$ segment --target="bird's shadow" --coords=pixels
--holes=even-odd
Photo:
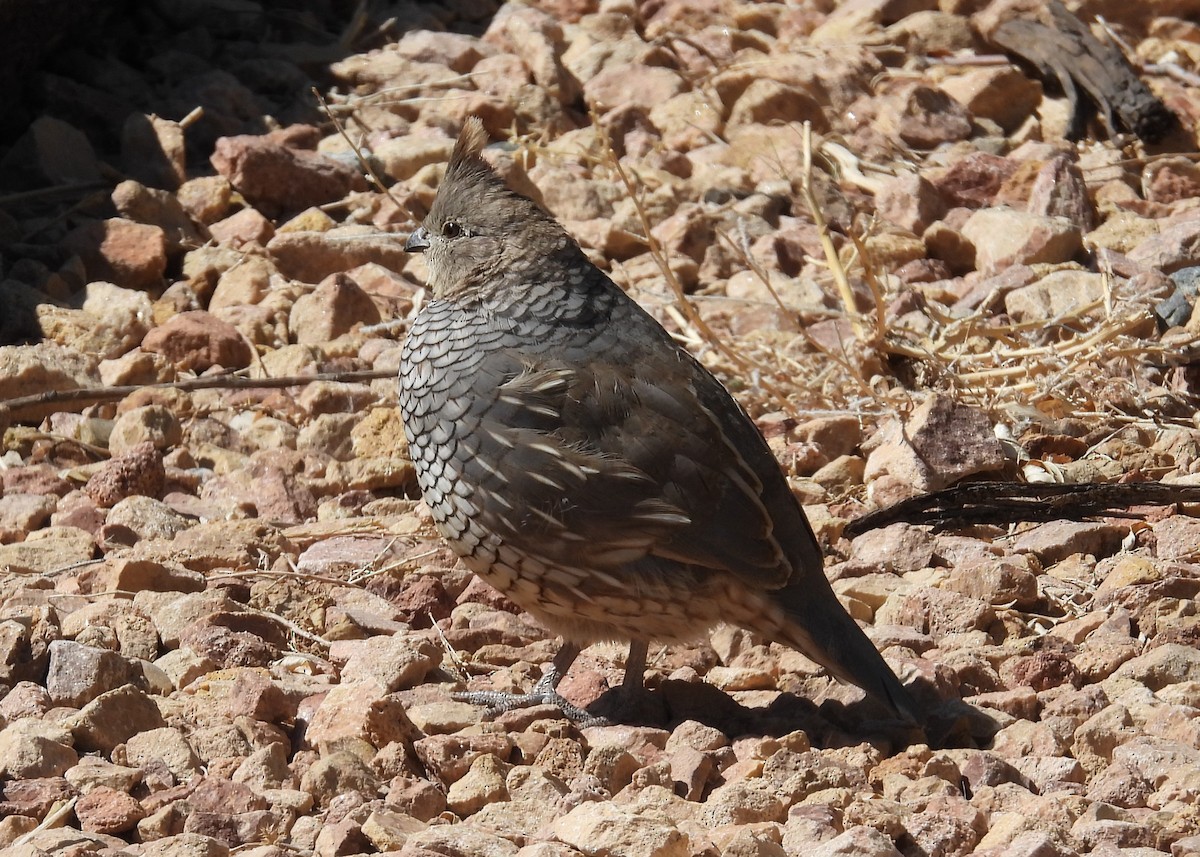
[[[782,693],[766,706],[746,707],[721,689],[704,682],[664,680],[655,688],[630,697],[617,687],[602,694],[587,710],[614,723],[668,728],[685,721],[694,721],[717,729],[729,736],[758,735],[778,737],[803,729],[814,747],[850,746],[867,740],[886,743],[896,749],[919,743],[935,748],[988,746],[999,725],[984,713],[957,699],[947,700],[928,710],[924,723],[914,724],[897,717],[869,697],[848,703],[828,699],[818,706],[809,699],[790,693]]]

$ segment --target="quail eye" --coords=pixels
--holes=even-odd
[[[460,224],[455,221],[446,221],[443,225],[442,233],[445,238],[455,238],[459,237],[463,234],[463,230]]]

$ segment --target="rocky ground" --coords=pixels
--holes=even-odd
[[[1120,516],[942,529],[901,522],[847,539],[843,528],[865,512],[967,480],[1197,484],[1200,467],[1194,351],[1200,326],[1200,169],[1195,165],[1200,2],[1072,3],[1087,22],[1101,15],[1182,127],[1155,147],[1093,125],[1088,141],[1067,142],[1067,100],[997,54],[985,35],[1020,5],[967,0],[866,0],[765,3],[603,0],[378,5],[239,3],[138,5],[122,12],[81,3],[63,41],[25,42],[29,88],[6,112],[27,119],[0,158],[0,336],[0,424],[0,844],[8,855],[279,855],[847,855],[924,857],[1200,854],[1200,524],[1193,507],[1136,505]],[[450,698],[460,688],[527,688],[556,646],[528,617],[455,564],[418,501],[396,407],[395,371],[406,322],[421,299],[422,262],[400,248],[431,202],[454,136],[468,114],[484,118],[496,167],[560,218],[594,259],[719,374],[761,424],[826,546],[834,586],[930,714],[925,731],[908,729],[797,654],[728,628],[697,644],[652,650],[647,675],[657,706],[646,722],[579,728],[544,706],[483,721],[479,708]],[[562,689],[574,702],[601,707],[623,664],[617,645],[586,649]]]

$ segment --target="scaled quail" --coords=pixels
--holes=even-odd
[[[430,296],[412,323],[401,357],[400,400],[407,438],[423,496],[441,533],[465,565],[566,641],[548,673],[519,705],[549,699],[570,710],[554,690],[583,645],[600,640],[631,641],[622,693],[640,691],[648,642],[695,640],[719,622],[737,625],[799,650],[838,677],[861,687],[912,721],[918,709],[873,645],[839,603],[826,578],[817,540],[761,433],[722,385],[588,259],[562,227],[536,203],[508,188],[480,156],[487,138],[480,120],[467,119],[428,217],[406,242],[405,250],[425,254]],[[481,694],[498,709],[512,707],[497,695]]]

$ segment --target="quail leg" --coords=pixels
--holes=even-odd
[[[564,641],[550,666],[539,681],[526,694],[515,694],[498,691],[469,691],[452,693],[453,699],[487,707],[483,719],[490,719],[504,712],[541,704],[548,704],[559,708],[566,718],[582,727],[609,724],[608,718],[593,715],[573,704],[557,693],[557,687],[581,651],[577,644]],[[625,699],[635,699],[644,693],[643,678],[648,648],[646,641],[631,641],[620,693]]]
[[[629,701],[645,692],[644,681],[644,674],[648,651],[648,643],[643,640],[631,640],[625,664],[625,669],[621,689],[622,695]]]
[[[538,682],[526,694],[516,694],[499,691],[474,691],[456,692],[451,695],[453,699],[487,707],[483,719],[491,719],[503,712],[545,704],[553,705],[560,709],[567,718],[581,726],[601,724],[605,721],[574,705],[557,693],[557,687],[580,652],[580,646],[571,642],[564,642],[549,668]]]

